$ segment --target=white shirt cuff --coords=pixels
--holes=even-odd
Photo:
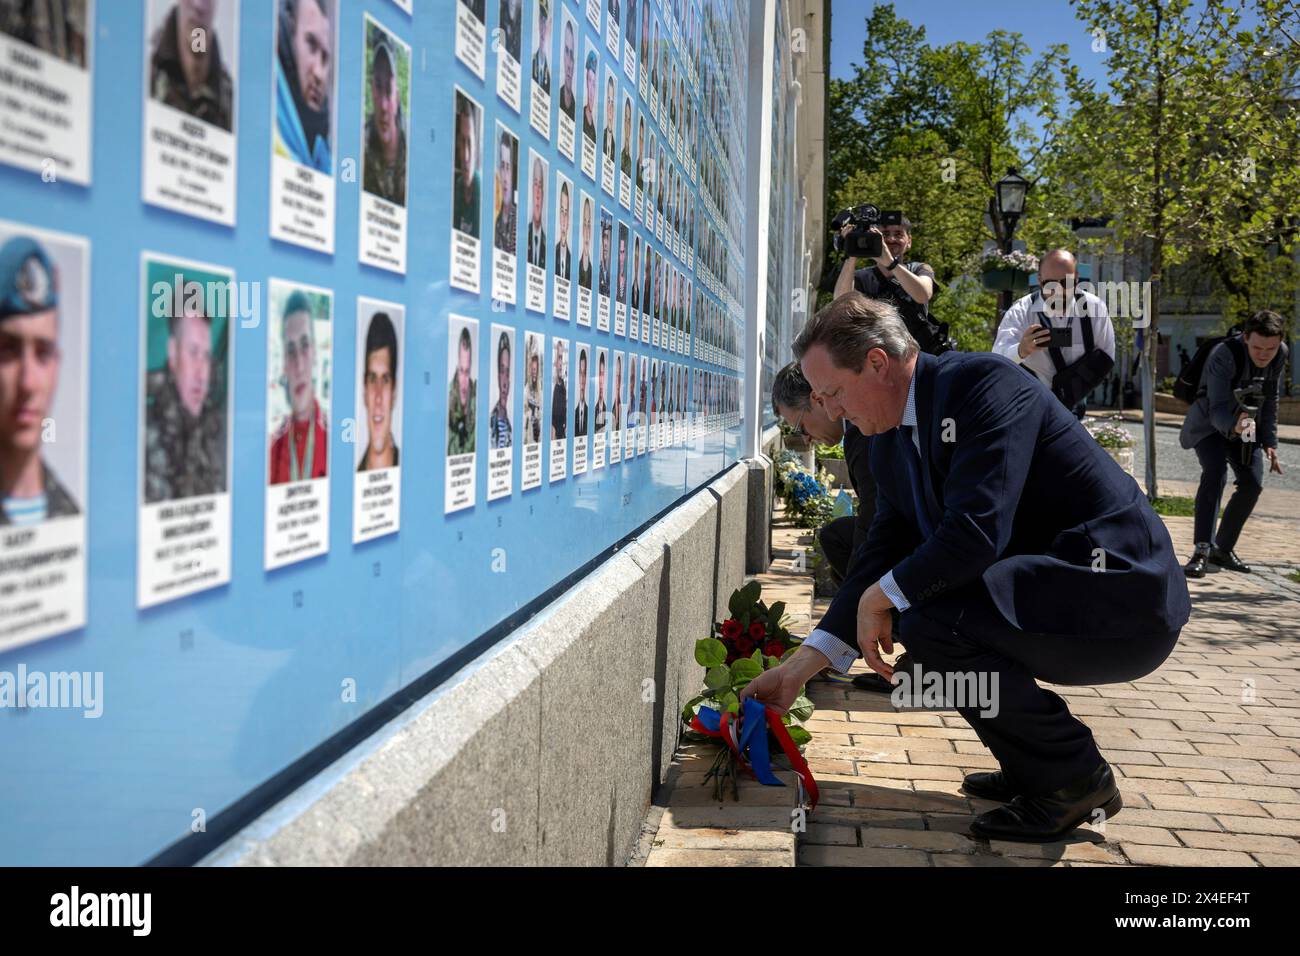
[[[896,583],[891,569],[878,582],[883,593],[900,612],[910,609],[910,603],[905,597]]]
[[[827,631],[820,629],[815,629],[809,637],[804,641],[802,645],[818,651],[828,658],[833,669],[840,673],[846,673],[859,655],[856,648],[851,647]]]

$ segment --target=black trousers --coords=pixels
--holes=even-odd
[[[858,524],[857,516],[846,516],[833,520],[822,526],[818,533],[818,537],[822,550],[838,580],[842,581],[846,577],[848,565],[855,546],[855,531]]]
[[[1024,795],[1047,794],[1095,770],[1103,761],[1089,728],[1071,714],[1063,698],[1039,686],[1037,680],[1066,685],[1092,685],[1134,680],[1152,672],[1166,660],[1177,640],[1178,632],[1145,636],[1081,635],[1027,633],[1012,626],[997,610],[980,584],[901,614],[899,635],[920,672],[982,675],[992,698],[976,701],[951,701],[998,761],[1008,780]]]
[[[1194,446],[1202,471],[1195,502],[1194,543],[1212,543],[1224,551],[1232,551],[1262,491],[1263,473],[1263,457],[1258,443],[1252,443],[1248,464],[1242,461],[1243,442],[1229,440],[1216,432],[1205,437]],[[1223,512],[1216,536],[1214,526],[1229,467],[1235,476],[1235,489]]]

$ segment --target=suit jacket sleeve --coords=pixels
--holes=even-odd
[[[1270,376],[1265,384],[1265,400],[1260,412],[1257,431],[1260,444],[1265,448],[1277,448],[1277,424],[1279,401],[1281,389],[1281,377],[1285,370],[1285,363],[1288,351],[1287,345],[1283,343],[1278,355],[1269,371]]]
[[[895,581],[912,606],[922,605],[942,593],[975,580],[1004,552],[1010,540],[1021,494],[1032,462],[1046,402],[1056,400],[1029,377],[1008,369],[990,375],[985,367],[966,374],[966,381],[954,381],[947,407],[936,410],[935,420],[953,418],[955,442],[943,488],[944,515],[930,538],[892,569]]]
[[[919,537],[909,520],[894,507],[882,488],[877,495],[874,516],[865,543],[855,549],[849,560],[848,574],[818,626],[851,647],[856,647],[856,628],[857,606],[863,593],[917,544]]]
[[[1213,427],[1229,440],[1235,436],[1234,430],[1238,419],[1238,407],[1233,391],[1235,383],[1236,365],[1230,345],[1225,341],[1213,349],[1207,360],[1202,379],[1206,384],[1209,415]]]

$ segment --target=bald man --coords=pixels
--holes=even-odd
[[[1115,339],[1113,326],[1104,302],[1085,288],[1079,290],[1075,257],[1066,249],[1054,249],[1041,258],[1039,268],[1039,289],[1017,300],[1006,312],[999,327],[992,350],[1023,366],[1037,377],[1079,418],[1083,417],[1088,393],[1105,378],[1114,365]],[[1052,328],[1068,330],[1069,344],[1052,344]]]

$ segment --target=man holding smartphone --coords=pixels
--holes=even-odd
[[[992,351],[1020,364],[1039,378],[1076,417],[1083,419],[1088,394],[1110,371],[1114,364],[1115,342],[1114,329],[1104,302],[1089,291],[1078,289],[1075,257],[1066,249],[1054,249],[1041,258],[1038,275],[1040,290],[1020,298],[1005,313],[999,327]]]

